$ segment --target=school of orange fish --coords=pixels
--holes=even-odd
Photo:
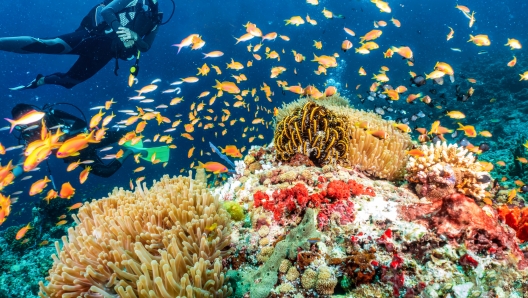
[[[260,85],[242,90],[238,85],[250,79],[242,72],[262,60],[261,51],[265,53],[265,59],[279,62],[291,61],[300,64],[306,60],[306,56],[292,49],[289,55],[284,48],[272,50],[280,44],[272,42],[278,37],[287,44],[291,37],[274,32],[263,33],[255,23],[248,22],[243,26],[245,31],[236,41],[235,47],[249,42],[246,48],[250,55],[246,62],[235,61],[232,57],[225,68],[205,62],[199,69],[196,75],[183,78],[170,84],[174,86],[197,83],[202,78],[209,75],[212,67],[218,77],[224,71],[232,72],[233,81],[217,81],[211,90],[205,90],[194,98],[186,121],[180,114],[176,115],[177,120],[173,120],[159,112],[184,101],[184,96],[172,98],[169,102],[157,105],[154,109],[138,107],[128,110],[111,111],[114,100],[105,101],[105,105],[91,108],[100,111],[91,118],[89,125],[90,132],[61,142],[60,138],[63,134],[59,128],[47,129],[42,120],[41,139],[30,143],[22,152],[25,158],[22,165],[25,172],[33,171],[56,150],[56,158],[62,158],[79,155],[79,151],[103,139],[115,116],[120,113],[129,116],[112,126],[125,129],[136,124],[134,128],[119,141],[119,145],[129,142],[133,145],[140,141],[165,143],[172,149],[178,148],[172,144],[175,136],[171,135],[183,121],[184,131],[177,136],[194,141],[193,133],[198,128],[205,130],[221,127],[215,133],[215,137],[227,135],[227,125],[233,126],[238,122],[247,122],[243,117],[233,117],[239,108],[255,113],[250,126],[245,127],[241,136],[251,143],[257,138],[264,139],[261,129],[269,129],[273,122],[270,116],[278,114],[277,106],[272,110],[258,104],[261,96],[271,103],[274,94],[272,87],[264,82]],[[323,92],[314,85],[292,85],[278,78],[288,70],[287,66],[273,66],[270,70],[270,78],[275,79],[280,92],[288,91],[301,96],[309,96],[317,100],[338,93],[336,86],[327,86]],[[351,29],[344,26],[342,48],[329,50],[330,54],[313,54],[314,72],[318,75],[326,75],[329,69],[338,67],[339,50],[346,52],[353,48],[353,39],[357,34]],[[375,41],[383,35],[383,27],[388,26],[388,20],[374,21],[373,29],[353,28],[366,32],[359,40],[359,45],[352,54],[369,55],[380,47]],[[381,88],[389,100],[398,101],[408,90],[404,85],[393,88],[387,85],[389,68],[384,65],[374,76],[369,91],[374,92]],[[438,120],[433,122],[430,129],[417,128],[419,142],[429,142],[432,134],[442,140],[445,133],[452,133],[453,129],[445,127]],[[438,62],[425,78],[442,84],[445,75],[454,83],[454,70],[447,62]],[[147,104],[157,101],[146,96],[158,89],[159,78],[141,88],[136,95],[128,98],[132,103]],[[382,53],[384,58],[392,58],[395,53],[401,56],[411,68],[414,64],[413,50],[407,46],[392,46]],[[189,46],[192,50],[202,49],[206,43],[198,33],[193,33],[174,46],[178,48],[177,54]],[[43,199],[48,202],[54,198],[70,199],[76,191],[68,181],[62,185],[60,191],[49,190]],[[10,121],[12,126],[5,128],[11,130],[18,125],[29,125],[39,122],[44,116],[43,112],[31,111],[19,119]],[[13,160],[0,168],[0,191],[14,182]],[[0,194],[0,226],[11,213],[11,205],[18,199]],[[286,20],[284,26],[318,26],[317,18],[294,16]],[[458,128],[468,137],[493,137],[489,131],[476,131],[474,126],[458,122]],[[164,124],[171,126],[162,130],[164,135],[158,134],[149,139],[142,134],[150,120],[156,120],[158,127]],[[219,162],[198,162],[197,166],[215,174],[227,172],[227,168]],[[29,191],[30,196],[41,194],[47,187],[50,180],[47,176],[33,183]],[[469,41],[478,46],[491,46],[491,41],[486,34],[469,35]],[[221,152],[233,158],[240,158],[247,147],[238,148],[234,145],[227,145]],[[406,95],[406,102],[410,104],[419,101],[430,105],[431,97],[419,93]],[[469,21],[469,28],[473,26],[476,20],[474,11],[463,5],[455,6]],[[392,14],[390,4],[380,0],[370,0],[384,14]],[[343,17],[323,7],[322,17],[329,21]],[[223,51],[215,50],[204,54],[204,60],[218,59],[224,55]],[[508,38],[505,45],[514,50],[522,49],[521,43],[513,38]],[[450,118],[460,121],[466,117],[462,111],[450,111],[446,115]],[[72,171],[82,164],[91,164],[91,160],[79,161],[68,164],[67,171]],[[86,166],[79,176],[79,181],[82,185],[88,178],[90,167]],[[31,227],[29,223],[17,232],[16,239],[21,240]],[[411,134],[411,128],[405,123],[394,123],[394,127]],[[120,149],[114,154],[107,154],[103,159],[121,158],[124,149]],[[323,51],[323,41],[313,40],[314,51]],[[7,151],[20,149],[20,146],[5,148],[0,143],[0,154],[4,155]],[[180,86],[162,91],[163,94],[181,93]],[[480,148],[469,143],[466,148],[475,153],[480,154]],[[408,154],[414,156],[423,156],[423,151],[413,148]],[[455,30],[448,26],[447,42],[454,37]],[[389,21],[398,29],[401,25],[400,21],[391,16]],[[369,132],[379,138],[384,138],[388,135],[382,131]],[[507,63],[507,67],[515,67],[517,59],[514,55],[512,60]],[[528,81],[528,70],[520,74],[520,80]],[[138,82],[132,75],[127,82],[131,87]],[[492,171],[494,164],[482,162],[486,170]],[[195,146],[188,150],[187,156],[190,160],[194,155]],[[68,211],[82,207],[82,202],[69,206]],[[361,66],[358,71],[359,76],[367,76],[367,71]],[[369,122],[355,124],[369,131]],[[59,218],[58,226],[67,223],[64,215]],[[319,0],[306,0],[307,4],[317,6]],[[132,172],[138,173],[146,169],[141,165]],[[150,161],[156,165],[160,161],[153,155]],[[519,162],[528,163],[525,157],[516,157]],[[473,94],[474,88],[469,88],[467,97]],[[99,152],[110,151],[113,147],[106,147]],[[140,162],[138,153],[134,158],[136,163]],[[221,104],[216,101],[222,97],[226,98]],[[297,67],[289,70],[297,75]],[[416,73],[409,71],[410,77],[416,77]],[[499,161],[496,165],[505,166],[504,161]],[[139,177],[135,181],[141,181],[146,177]],[[471,77],[467,82],[476,83]],[[215,114],[220,108],[221,116]],[[131,179],[129,187],[134,188]],[[264,94],[258,96],[258,90]],[[528,141],[524,145],[528,150]],[[194,160],[189,167],[194,167]],[[524,185],[521,180],[517,185]],[[10,194],[18,195],[20,191]],[[460,51],[457,47],[451,50]]]

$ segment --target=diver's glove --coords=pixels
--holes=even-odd
[[[138,36],[137,33],[125,27],[119,27],[117,32],[116,33],[117,35],[123,43],[127,46],[127,42],[133,41],[134,42],[138,40]]]

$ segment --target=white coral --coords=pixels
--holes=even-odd
[[[442,173],[442,168],[448,165],[456,172],[456,191],[480,199],[485,196],[485,190],[489,185],[491,179],[488,179],[483,176],[489,177],[489,174],[483,170],[481,164],[476,161],[476,157],[464,147],[460,147],[456,144],[448,144],[445,142],[438,142],[435,144],[423,145],[420,149],[425,155],[421,157],[410,157],[407,166],[407,179],[411,182],[420,184],[424,182],[424,177],[430,177],[432,173]]]

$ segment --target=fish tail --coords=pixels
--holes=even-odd
[[[182,47],[184,47],[180,44],[174,44],[173,46],[179,47],[178,48],[177,54],[179,54],[179,52],[180,52]]]
[[[11,124],[10,132],[10,134],[16,125],[15,122],[15,120],[7,118],[3,118]]]

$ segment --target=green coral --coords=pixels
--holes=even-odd
[[[269,294],[275,286],[278,280],[278,271],[281,261],[286,258],[292,260],[296,260],[299,246],[303,250],[309,250],[310,246],[308,239],[321,237],[321,233],[316,229],[315,212],[312,208],[308,208],[301,222],[298,226],[291,230],[284,240],[277,243],[273,252],[267,261],[257,270],[248,274],[244,274],[243,281],[239,280],[241,279],[239,272],[230,271],[227,275],[236,280],[237,284],[235,296],[240,297],[249,291],[252,298],[264,298],[269,296]],[[257,279],[259,282],[255,282]]]
[[[224,202],[224,207],[230,215],[232,220],[236,221],[240,221],[244,219],[244,211],[242,207],[239,203],[232,201],[228,201]]]

